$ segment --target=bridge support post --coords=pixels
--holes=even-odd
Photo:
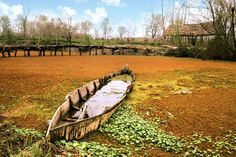
[[[102,46],[101,50],[101,54],[104,55],[105,55],[104,51],[104,47]]]
[[[10,50],[7,50],[8,56],[8,57],[12,57],[11,56]]]
[[[89,54],[90,56],[92,52],[92,48],[89,48]]]
[[[43,49],[42,52],[43,52],[43,56],[45,56],[45,49]]]
[[[78,46],[78,50],[80,57],[82,55],[79,47]]]
[[[27,54],[28,56],[32,56],[30,54],[30,49],[28,49]]]
[[[70,44],[69,51],[69,55],[71,55],[71,46]]]
[[[64,54],[64,48],[62,46],[61,52],[61,56],[65,55]],[[70,53],[70,52],[69,51],[69,53]]]
[[[19,50],[16,49],[14,54],[15,58],[17,55],[17,51]]]
[[[4,57],[5,59],[5,56],[4,51],[1,51],[3,59]]]
[[[38,52],[38,56],[41,56],[41,49],[39,49]]]
[[[24,57],[26,57],[26,50],[24,50]]]
[[[57,55],[57,47],[55,47],[54,57],[55,56]]]
[[[112,56],[114,54],[115,50],[116,49],[112,49]]]

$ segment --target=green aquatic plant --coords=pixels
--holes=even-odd
[[[95,142],[77,142],[79,141],[66,142],[65,140],[61,140],[61,141],[56,142],[56,145],[67,151],[68,151],[67,156],[71,156],[71,152],[78,153],[79,153],[80,156],[84,157],[91,156],[110,157],[126,157],[130,155],[130,151],[122,148],[113,148],[108,145],[102,144]]]
[[[137,115],[133,112],[131,108],[126,105],[125,106],[120,108],[116,114],[110,118],[108,122],[101,126],[99,130],[102,132],[106,132],[107,133],[111,136],[119,141],[119,142],[128,146],[132,145],[135,146],[144,147],[145,143],[149,144],[153,144],[160,148],[164,149],[168,151],[179,152],[181,149],[182,145],[178,137],[163,131],[158,126],[153,123],[147,121]]]

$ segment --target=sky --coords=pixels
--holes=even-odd
[[[75,22],[79,22],[87,20],[91,21],[94,25],[94,29],[95,28],[99,30],[103,19],[108,17],[112,26],[114,35],[116,35],[116,31],[119,26],[123,25],[134,31],[132,31],[136,37],[144,36],[144,28],[145,18],[152,13],[157,13],[161,14],[161,0],[0,0],[0,16],[4,15],[8,15],[13,23],[16,19],[17,15],[23,14],[29,11],[29,15],[30,19],[34,19],[38,15],[46,15],[51,18],[64,17],[72,17]],[[164,15],[171,16],[173,5],[173,0],[164,0]],[[175,9],[181,9],[184,0],[175,0],[174,5]],[[190,5],[199,3],[200,0],[189,0]],[[195,12],[199,11],[193,10]],[[168,25],[168,22],[165,23]]]

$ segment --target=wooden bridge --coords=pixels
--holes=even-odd
[[[15,56],[16,58],[18,50],[24,51],[24,56],[31,56],[31,53],[38,53],[38,56],[44,56],[47,54],[44,52],[48,51],[50,52],[50,56],[56,56],[59,52],[63,57],[64,53],[68,53],[68,55],[71,55],[72,49],[77,49],[80,56],[81,55],[85,53],[91,55],[95,51],[94,55],[98,55],[98,51],[100,50],[100,55],[106,55],[108,50],[109,51],[110,51],[112,55],[117,54],[121,55],[125,54],[125,50],[127,50],[131,51],[135,54],[139,52],[138,51],[139,49],[135,47],[119,45],[120,46],[95,46],[89,45],[91,46],[77,45],[7,45],[3,46],[0,46],[0,53],[2,54],[2,58],[3,57],[9,56],[7,57]]]

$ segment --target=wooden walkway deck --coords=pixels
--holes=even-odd
[[[120,55],[125,54],[125,50],[134,51],[132,52],[137,53],[139,49],[135,47],[127,46],[95,46],[89,45],[91,46],[77,45],[7,45],[3,46],[0,46],[0,52],[2,55],[2,57],[6,57],[6,56],[10,57],[14,56],[15,57],[17,56],[17,52],[21,50],[22,51],[24,51],[24,57],[31,56],[31,53],[39,53],[36,55],[40,56],[44,56],[47,54],[44,52],[48,51],[50,52],[50,56],[56,56],[59,52],[63,57],[64,53],[68,53],[68,55],[71,55],[72,49],[76,49],[78,50],[77,52],[81,55],[85,54],[85,53],[90,55],[95,54],[93,55],[98,55],[98,50],[100,51],[99,55],[105,55],[107,50],[111,51],[111,55],[118,54]]]

